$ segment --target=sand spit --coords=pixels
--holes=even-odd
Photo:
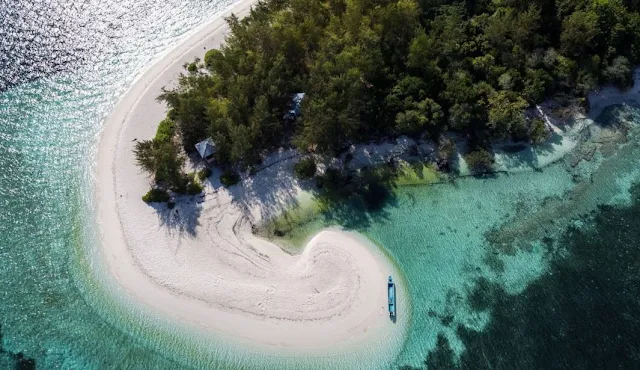
[[[203,328],[215,334],[265,349],[287,349],[296,354],[329,354],[337,348],[351,348],[357,353],[393,359],[400,349],[409,318],[403,317],[396,325],[390,322],[386,308],[386,280],[388,275],[400,276],[380,250],[358,235],[337,229],[323,230],[312,238],[300,255],[289,255],[276,245],[258,238],[251,233],[251,226],[295,203],[301,189],[291,175],[292,152],[277,153],[265,162],[270,165],[255,176],[228,190],[213,183],[207,184],[204,196],[180,198],[172,211],[163,206],[154,208],[142,202],[141,197],[150,187],[150,179],[135,166],[132,149],[136,141],[151,138],[167,109],[155,100],[162,87],[174,84],[184,62],[203,55],[206,49],[218,47],[223,41],[228,28],[222,17],[232,12],[240,16],[246,14],[254,0],[244,0],[233,6],[190,37],[141,76],[120,101],[105,123],[98,156],[96,193],[97,216],[107,268],[135,301],[178,322]],[[408,299],[400,289],[400,301]]]

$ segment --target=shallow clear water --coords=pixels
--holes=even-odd
[[[605,362],[614,367],[627,367],[638,362],[638,352],[623,342],[634,343],[640,338],[640,325],[635,324],[640,314],[640,304],[629,304],[640,291],[640,251],[636,243],[640,188],[634,188],[640,179],[639,109],[627,107],[611,107],[605,111],[589,134],[595,136],[602,127],[623,122],[631,123],[628,141],[610,154],[604,150],[574,167],[570,158],[542,170],[480,179],[472,178],[458,179],[454,183],[428,187],[400,188],[388,206],[354,226],[391,252],[405,274],[413,304],[411,333],[397,363],[418,366],[428,359],[429,368],[555,368],[598,367]],[[597,222],[604,207],[615,207],[609,212],[627,214],[627,224],[616,228],[613,221],[605,228]],[[617,339],[620,343],[600,352],[596,351],[601,342]],[[600,284],[612,291],[603,293],[618,296],[614,304],[598,290]],[[567,301],[580,300],[557,307],[558,296]],[[550,333],[556,333],[565,338],[562,346]],[[627,271],[618,272],[616,264],[629,266]],[[610,304],[605,315],[597,305]],[[608,264],[594,275],[593,267]],[[624,281],[626,290],[619,286],[616,279]],[[601,328],[615,326],[609,333]],[[593,286],[583,284],[591,279]],[[582,335],[590,339],[581,341]]]
[[[176,44],[186,33],[202,23],[230,2],[196,1],[82,1],[32,2],[0,1],[0,124],[0,262],[0,321],[2,337],[0,368],[12,368],[15,361],[29,364],[26,358],[34,359],[39,368],[128,368],[138,366],[173,368],[175,355],[157,352],[156,348],[149,347],[127,327],[119,326],[92,308],[91,294],[86,294],[92,287],[78,273],[77,250],[88,249],[96,228],[91,219],[91,181],[101,123],[121,95],[144,68]],[[25,358],[19,359],[16,354],[23,352]]]
[[[417,187],[399,187],[380,211],[366,213],[355,207],[346,207],[320,215],[289,235],[296,243],[319,228],[337,223],[364,233],[391,255],[404,273],[412,301],[411,329],[403,351],[395,365],[422,367],[426,360],[429,368],[519,368],[526,369],[555,368],[596,367],[610,355],[616,358],[607,360],[611,366],[624,368],[638,363],[637,352],[618,344],[598,353],[601,342],[609,340],[634,343],[640,338],[640,326],[634,324],[640,316],[640,304],[627,304],[640,293],[640,249],[636,248],[634,225],[638,223],[640,188],[633,188],[640,182],[640,109],[626,106],[614,106],[606,110],[593,126],[583,133],[583,144],[563,160],[540,171],[533,170],[481,178],[460,178],[450,183]],[[635,215],[625,227],[615,228],[610,224],[603,230],[598,221],[604,206]],[[622,304],[617,307],[613,303],[605,315],[597,308],[610,298],[601,295],[598,285],[606,285]],[[605,259],[609,265],[594,276],[593,266],[598,264]],[[626,263],[630,268],[622,274],[617,272],[616,265]],[[617,285],[614,275],[626,284],[625,289]],[[599,150],[593,151],[595,141],[602,145]],[[607,332],[601,328],[617,324]],[[622,122],[629,126],[621,131]],[[593,286],[584,283],[593,279]],[[582,336],[594,338],[581,341]],[[619,135],[628,129],[626,137]],[[582,301],[590,302],[582,308]]]
[[[98,228],[93,221],[91,182],[101,122],[141,71],[230,1],[106,1],[38,3],[0,0],[0,54],[0,368],[27,367],[74,369],[121,368],[259,368],[264,364],[295,367],[296,359],[262,358],[254,353],[218,349],[211,338],[182,331],[142,311],[113,299],[122,293],[102,277],[101,265],[92,257]],[[371,214],[349,208],[329,219],[361,231],[391,254],[404,273],[413,305],[410,334],[396,365],[419,365],[428,357],[432,368],[467,367],[507,368],[600,367],[604,362],[631,365],[640,358],[627,344],[640,338],[637,326],[640,253],[633,242],[640,216],[631,189],[640,177],[640,151],[637,137],[632,135],[628,145],[596,155],[575,167],[563,162],[541,171],[482,179],[468,178],[434,186],[400,188],[384,209]],[[639,122],[637,110],[605,111],[604,124],[628,120]],[[598,268],[598,259],[624,270]],[[387,364],[366,363],[372,359],[355,359],[368,368]],[[597,208],[603,204],[614,204],[617,208]]]

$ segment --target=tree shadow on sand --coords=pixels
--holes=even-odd
[[[385,206],[395,204],[393,172],[376,168],[355,172],[344,172],[336,170],[327,170],[323,176],[319,176],[314,180],[300,180],[295,177],[291,168],[297,156],[284,151],[281,156],[273,159],[271,163],[264,163],[255,176],[244,179],[241,186],[235,186],[229,189],[236,203],[247,212],[256,204],[260,204],[261,218],[266,220],[299,206],[297,187],[313,195],[314,200],[320,207],[324,225],[338,225],[347,229],[360,229],[368,227],[373,219],[382,219],[386,217]],[[292,161],[281,165],[273,165],[284,161]]]
[[[262,220],[267,220],[295,206],[299,205],[297,187],[308,191],[313,184],[298,180],[294,177],[293,172],[290,168],[294,160],[299,156],[292,151],[284,151],[264,163],[250,175],[246,176],[240,183],[227,189],[231,194],[235,203],[247,213],[256,205],[260,205],[260,216]]]
[[[204,194],[198,194],[200,195],[190,196],[185,195],[176,197],[173,204],[159,203],[151,203],[150,206],[154,208],[160,221],[160,225],[166,228],[171,233],[177,232],[181,235],[186,234],[190,236],[195,236],[197,227],[199,224],[199,218],[202,211],[202,203],[204,199]]]

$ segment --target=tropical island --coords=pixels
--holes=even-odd
[[[251,177],[244,176],[236,186],[221,186],[221,165],[211,167],[212,174],[203,181],[193,171],[202,169],[203,160],[187,161],[183,149],[174,143],[180,138],[178,124],[164,122],[167,110],[164,102],[156,100],[163,88],[177,82],[185,60],[200,56],[207,50],[220,47],[230,29],[223,15],[248,14],[254,0],[239,2],[191,34],[138,78],[105,121],[98,157],[96,191],[97,221],[103,234],[100,256],[115,286],[125,292],[118,299],[127,299],[153,321],[160,321],[172,328],[168,338],[174,339],[177,333],[186,332],[192,349],[209,357],[215,351],[217,365],[205,365],[215,368],[247,367],[247,361],[260,357],[260,368],[294,367],[302,358],[314,368],[355,368],[364,357],[383,367],[391,363],[400,351],[408,328],[411,308],[402,274],[386,253],[362,235],[336,227],[317,229],[293,251],[254,234],[255,227],[301,201],[306,193],[292,174],[300,156],[291,149],[278,151],[267,157]],[[143,141],[153,136],[152,147],[169,159],[151,176],[137,165],[135,152]],[[398,305],[396,322],[389,319],[387,280],[393,275]],[[152,186],[161,197],[175,184],[168,202],[144,202],[140,197]],[[184,166],[172,172],[171,167]]]
[[[361,2],[270,1],[255,3],[249,0],[238,4],[194,34],[145,73],[126,94],[106,122],[98,163],[98,220],[105,234],[104,253],[108,269],[136,302],[199,333],[214,333],[216,357],[237,360],[248,347],[263,354],[264,368],[280,368],[280,358],[304,357],[316,368],[358,368],[361,358],[387,369],[402,350],[409,331],[412,308],[403,274],[393,258],[361,235],[338,228],[314,229],[292,251],[255,231],[308,199],[333,202],[356,195],[370,207],[376,207],[402,175],[408,184],[438,181],[442,174],[461,172],[461,162],[476,174],[500,170],[504,155],[495,148],[534,148],[565,139],[558,133],[571,132],[572,125],[558,129],[557,122],[593,106],[593,89],[611,83],[623,88],[633,85],[632,68],[638,61],[637,52],[639,16],[633,5],[616,2],[568,3],[556,8],[555,3],[473,3],[443,4],[411,1]],[[389,275],[397,285],[397,322],[389,320],[387,289]],[[340,225],[357,215],[349,212],[332,225]],[[546,151],[556,152],[556,142]]]
[[[315,178],[322,184],[344,183],[336,172],[315,172],[318,163],[341,155],[346,163],[354,156],[344,155],[351,145],[403,136],[431,144],[434,168],[447,171],[454,151],[452,139],[465,142],[463,157],[471,169],[477,172],[491,171],[493,160],[492,143],[505,141],[537,145],[546,142],[552,130],[534,108],[548,99],[575,110],[588,106],[586,95],[605,83],[624,88],[632,85],[632,68],[640,59],[640,16],[634,3],[611,1],[458,2],[448,3],[425,1],[272,1],[260,1],[244,19],[231,15],[227,20],[231,31],[222,47],[207,51],[203,58],[187,63],[176,87],[164,90],[158,98],[170,108],[154,139],[139,142],[136,147],[137,162],[167,188],[182,193],[196,194],[202,190],[194,173],[187,177],[183,171],[183,152],[194,153],[196,144],[209,138],[215,144],[215,163],[225,169],[220,180],[230,186],[239,180],[238,171],[255,172],[267,155],[281,148],[293,148],[304,157],[295,168],[299,178]],[[168,200],[163,190],[155,190],[146,199]],[[201,171],[199,178],[205,179],[210,173]],[[304,98],[291,103],[296,93]]]

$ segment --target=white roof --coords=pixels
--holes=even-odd
[[[214,154],[215,154],[216,151],[215,144],[211,139],[207,139],[195,144],[195,147],[198,152],[203,159],[205,159],[209,157]]]

